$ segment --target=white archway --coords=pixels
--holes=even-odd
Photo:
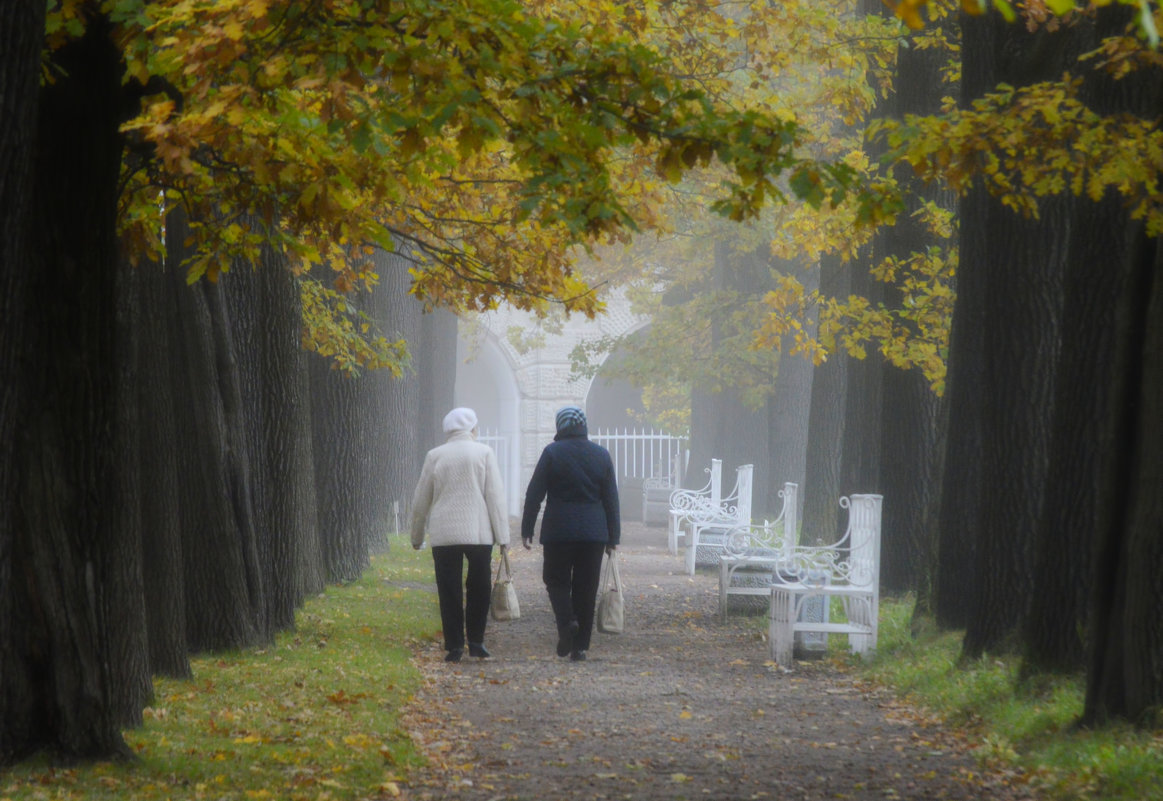
[[[512,364],[494,337],[486,335],[481,342],[471,345],[459,337],[457,345],[457,373],[454,391],[455,405],[473,408],[477,414],[481,433],[494,435],[507,444],[497,452],[500,458],[510,514],[519,514],[524,484],[522,480],[520,460],[516,456],[520,451],[521,428],[519,419],[521,399]]]
[[[509,473],[506,477],[512,514],[519,515],[525,487],[542,449],[555,435],[554,414],[564,404],[584,407],[593,379],[571,377],[570,353],[577,344],[608,336],[619,336],[642,327],[650,321],[631,312],[629,301],[620,292],[608,295],[606,313],[591,321],[579,316],[564,321],[559,332],[547,333],[532,314],[505,307],[477,316],[471,326],[463,325],[459,346],[455,394],[458,403],[476,408],[483,429],[494,427],[509,438],[512,446]],[[518,331],[532,344],[518,349],[509,332]]]

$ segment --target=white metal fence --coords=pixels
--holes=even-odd
[[[624,488],[639,489],[644,479],[653,477],[668,478],[677,487],[687,466],[688,454],[687,438],[647,429],[600,429],[590,432],[589,438],[608,449],[614,463],[619,484]],[[521,474],[521,465],[516,463],[516,449],[513,438],[494,429],[481,429],[477,439],[493,448],[497,456],[499,468],[506,485],[510,509],[518,513],[523,500],[524,484],[529,477]]]
[[[677,480],[685,468],[687,459],[687,438],[672,435],[651,429],[599,429],[589,433],[590,440],[602,445],[610,452],[619,480],[626,478],[641,479],[653,477],[672,477]]]

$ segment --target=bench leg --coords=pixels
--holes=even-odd
[[[728,587],[731,580],[731,576],[728,565],[725,561],[721,560],[719,566],[719,614],[721,622],[725,622],[728,615]]]
[[[685,554],[685,560],[687,573],[691,576],[695,576],[696,560],[696,552],[698,544],[697,527],[692,525],[687,535],[687,544]]]
[[[782,667],[790,668],[793,660],[794,640],[795,598],[793,593],[785,589],[773,588],[769,610],[769,638],[772,660]]]
[[[872,634],[856,633],[848,634],[849,648],[851,652],[865,656],[876,650],[876,623],[872,618],[872,605],[870,600],[861,598],[845,600],[845,613],[850,621],[859,625],[870,626]]]

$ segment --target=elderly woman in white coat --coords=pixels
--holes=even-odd
[[[447,661],[458,662],[462,658],[467,640],[469,655],[482,659],[490,656],[483,643],[490,602],[492,546],[497,543],[504,551],[509,545],[509,521],[498,462],[492,448],[477,441],[477,417],[472,409],[461,407],[450,411],[442,422],[447,441],[427,453],[412,501],[411,540],[415,550],[423,546],[426,532],[431,544]],[[463,568],[467,561],[467,578]]]

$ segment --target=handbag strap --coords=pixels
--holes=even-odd
[[[607,556],[605,568],[603,572],[602,585],[603,589],[609,589],[611,585],[611,579],[614,588],[621,592],[622,586],[618,566],[617,551],[615,550]]]
[[[502,568],[504,569],[506,579],[511,581],[512,577],[512,573],[507,550],[503,550],[501,553],[501,558],[498,563],[497,571],[494,583],[500,580]]]

